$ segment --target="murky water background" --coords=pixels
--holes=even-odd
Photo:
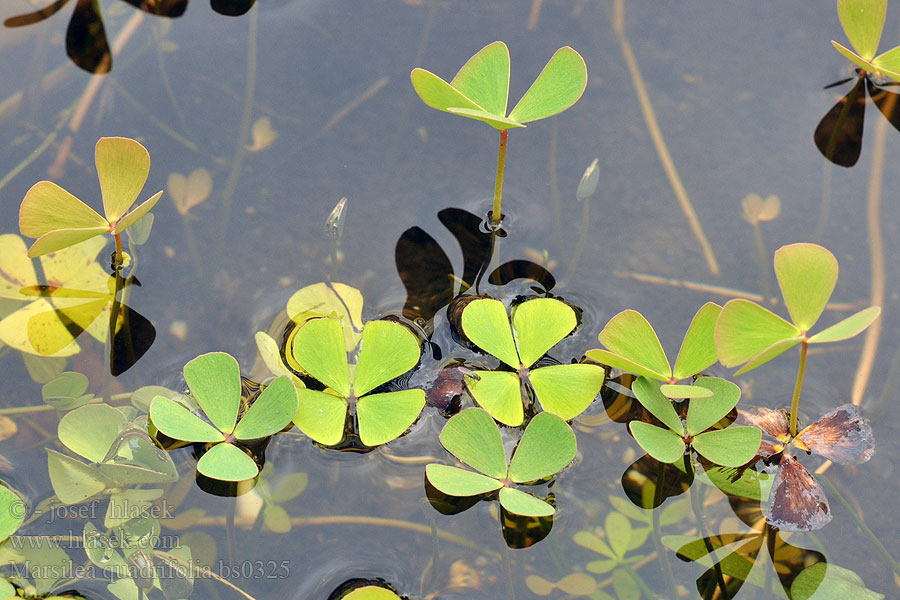
[[[152,169],[143,197],[165,187],[168,174],[203,167],[213,174],[213,194],[184,226],[166,193],[158,206],[151,239],[140,253],[139,288],[131,304],[156,324],[158,338],[143,360],[116,381],[122,391],[153,383],[179,387],[181,366],[199,353],[218,350],[234,353],[247,373],[257,356],[252,334],[268,328],[293,291],[329,276],[324,220],[341,196],[349,199],[337,279],[363,290],[368,318],[401,309],[405,295],[394,265],[394,245],[403,231],[417,224],[441,242],[454,264],[460,264],[456,243],[435,217],[445,207],[484,213],[493,187],[497,138],[493,129],[426,108],[411,89],[408,71],[419,65],[447,78],[476,50],[498,38],[509,44],[512,66],[510,101],[515,103],[556,48],[570,44],[585,56],[591,80],[581,101],[565,114],[510,133],[504,208],[515,220],[501,248],[505,259],[546,251],[558,279],[566,272],[583,219],[574,192],[585,166],[599,157],[600,186],[592,201],[589,238],[573,277],[553,290],[586,308],[583,327],[568,344],[575,354],[597,345],[596,335],[610,316],[627,307],[639,310],[653,323],[671,357],[695,309],[708,300],[725,302],[725,296],[634,279],[640,273],[758,293],[758,265],[752,231],[740,216],[740,200],[749,193],[780,196],[783,214],[762,227],[769,255],[782,244],[817,240],[834,252],[842,266],[834,301],[867,305],[870,281],[866,199],[879,112],[869,106],[861,160],[851,169],[828,166],[811,141],[816,124],[843,92],[821,88],[850,74],[849,65],[828,43],[844,38],[832,4],[627,3],[626,28],[668,147],[720,264],[720,275],[710,273],[654,151],[611,20],[612,2],[577,0],[545,2],[534,30],[528,30],[530,2],[260,1],[248,16],[227,18],[196,0],[174,21],[147,15],[115,61],[72,144],[72,156],[57,183],[99,207],[92,152],[98,136],[138,137],[151,153]],[[326,598],[339,583],[353,577],[383,577],[404,594],[422,597],[450,586],[453,563],[477,573],[480,587],[445,592],[439,597],[532,597],[523,579],[533,573],[554,581],[597,558],[571,542],[574,532],[603,525],[611,495],[623,497],[620,474],[641,452],[620,424],[606,424],[579,431],[579,459],[554,484],[560,514],[549,537],[530,549],[508,550],[488,502],[456,516],[441,516],[424,503],[422,466],[397,463],[379,453],[339,456],[321,451],[299,436],[278,436],[266,456],[281,472],[306,471],[310,486],[286,507],[299,523],[286,535],[236,533],[235,560],[288,560],[289,577],[243,577],[234,581],[256,597]],[[886,266],[881,342],[862,407],[873,418],[878,454],[857,468],[833,467],[828,474],[894,556],[897,552],[897,382],[888,379],[898,342],[898,202],[900,135],[888,129],[880,215]],[[27,159],[81,95],[92,77],[67,61],[62,43],[71,9],[67,7],[43,23],[0,33],[0,101],[21,91],[22,101],[0,119],[0,175]],[[857,571],[870,587],[893,598],[897,589],[888,564],[833,496],[834,521],[819,533],[791,538],[793,544],[826,552],[829,562]],[[811,355],[801,407],[810,418],[848,401],[862,343],[861,337]],[[792,354],[738,379],[748,402],[776,407],[788,405],[797,357]],[[53,144],[0,190],[0,233],[17,232],[17,206],[31,184],[46,177],[57,151]],[[49,494],[43,450],[18,447],[14,439],[0,443],[0,450],[16,467],[9,480],[27,483],[37,498]],[[702,568],[679,560],[667,555],[679,591],[668,589],[661,560],[638,569],[647,586],[662,598],[690,597]],[[40,403],[40,392],[15,351],[1,355],[4,406]],[[436,440],[444,419],[427,411],[409,437],[389,445],[394,455],[444,455]],[[227,538],[221,521],[231,500],[211,497],[194,488],[185,503],[206,508],[211,522],[196,528],[216,538],[222,559]],[[244,153],[242,133],[259,117],[268,117],[279,137],[267,149]],[[95,344],[67,366],[85,372],[99,387],[103,349]],[[121,1],[101,3],[110,39],[136,11]],[[891,48],[900,28],[900,9],[888,12],[882,48]],[[825,189],[830,189],[830,211],[822,239],[812,240]],[[33,10],[28,2],[6,2],[0,9],[3,18]],[[469,541],[470,547],[448,538],[431,539],[431,526]],[[336,515],[375,518],[322,524],[315,519]],[[197,597],[230,597],[219,587],[197,590]],[[34,421],[53,432],[55,416]],[[187,237],[194,236],[199,254],[191,257]],[[230,195],[228,223],[223,223],[224,196]],[[848,314],[827,312],[823,325]],[[45,91],[40,82],[59,67]]]

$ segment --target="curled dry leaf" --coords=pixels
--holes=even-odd
[[[743,218],[751,224],[761,222],[773,220],[779,216],[781,207],[778,195],[770,195],[764,200],[758,194],[750,194],[742,200]]]
[[[178,173],[171,173],[167,182],[167,187],[177,211],[183,216],[187,215],[191,208],[202,203],[210,196],[212,189],[212,179],[209,171],[203,168],[199,168],[192,171],[188,177]]]
[[[253,143],[245,148],[250,152],[258,152],[270,146],[278,138],[278,133],[272,128],[271,121],[268,117],[261,117],[255,121],[252,127],[251,132]]]

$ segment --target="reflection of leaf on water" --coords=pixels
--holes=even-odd
[[[105,344],[109,325],[109,311],[115,297],[115,279],[106,273],[96,259],[107,242],[102,238],[93,238],[71,247],[39,257],[46,283],[39,283],[33,264],[27,257],[24,242],[14,234],[0,235],[0,297],[28,303],[0,319],[0,341],[22,352],[42,356],[70,356],[81,351],[76,339],[84,331]],[[149,348],[155,338],[155,329],[148,319],[122,304],[113,345],[111,372],[117,376],[134,364]]]
[[[170,174],[167,181],[167,188],[178,213],[183,216],[187,215],[191,209],[205,201],[212,192],[212,179],[209,171],[203,168],[193,170],[187,177],[179,173]]]
[[[278,138],[278,133],[272,127],[270,117],[261,117],[254,122],[252,126],[251,133],[253,143],[245,148],[249,152],[258,152],[270,146]]]
[[[28,303],[0,319],[0,340],[18,350],[32,354],[67,356],[78,353],[80,348],[58,310],[65,310],[81,320],[85,312],[83,304],[93,309],[97,299],[73,298],[61,292],[56,294],[36,294],[39,284],[33,264],[27,257],[24,241],[15,234],[0,235],[0,297]],[[107,297],[110,277],[96,261],[96,257],[106,244],[104,238],[94,238],[80,244],[39,258],[46,283],[45,288],[69,288],[89,291],[96,297]],[[100,342],[105,341],[108,320],[94,321],[99,312],[83,329]],[[30,333],[38,335],[37,346],[33,343]],[[32,317],[37,317],[35,324],[29,327]],[[43,330],[42,337],[37,330]]]

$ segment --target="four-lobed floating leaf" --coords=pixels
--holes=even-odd
[[[679,385],[678,381],[696,375],[716,362],[717,358],[713,335],[716,320],[723,308],[709,301],[701,307],[693,318],[686,333],[673,368],[670,364],[656,333],[645,317],[638,312],[630,309],[620,312],[611,319],[597,337],[607,349],[591,349],[585,354],[592,360],[629,372],[664,382],[662,388],[663,394],[671,398],[709,397],[709,391],[701,386]]]
[[[117,235],[135,223],[151,210],[162,195],[161,190],[129,212],[147,180],[150,167],[150,153],[139,143],[131,138],[109,137],[98,140],[95,150],[95,161],[103,200],[104,216],[58,185],[49,181],[38,182],[27,193],[20,206],[19,225],[21,233],[28,237],[38,238],[28,251],[28,257],[36,257],[56,251],[105,233]]]
[[[736,406],[740,397],[740,389],[735,384],[719,378],[703,377],[696,380],[696,385],[712,391],[708,397],[694,398],[690,400],[684,424],[670,401],[653,381],[644,375],[633,382],[632,388],[635,395],[644,407],[665,425],[667,430],[641,421],[629,422],[629,429],[637,442],[649,455],[663,463],[674,463],[683,457],[688,446],[711,462],[722,466],[735,467],[743,465],[752,460],[760,447],[761,433],[759,429],[749,426],[730,426],[723,429],[710,429]]]
[[[572,461],[576,452],[575,436],[570,427],[558,416],[545,412],[537,414],[527,426],[509,463],[507,459],[499,429],[489,413],[479,408],[469,408],[453,416],[444,427],[440,436],[441,444],[459,460],[478,472],[440,464],[429,464],[426,468],[426,476],[433,487],[450,496],[464,497],[480,495],[499,490],[500,504],[510,513],[531,517],[550,516],[556,511],[549,503],[511,486],[515,484],[527,484],[552,477]]]
[[[836,342],[851,338],[863,331],[880,315],[881,309],[877,306],[868,307],[812,336],[808,333],[818,320],[830,298],[838,279],[838,263],[832,253],[820,246],[808,243],[797,243],[781,247],[775,254],[775,271],[792,323],[759,305],[746,299],[734,299],[725,304],[715,325],[715,343],[720,362],[727,367],[742,365],[736,374],[748,372],[802,342],[811,344]]]
[[[258,473],[256,462],[234,443],[261,439],[273,435],[289,424],[297,409],[298,401],[295,387],[288,377],[279,377],[268,385],[238,421],[238,416],[241,405],[241,381],[238,362],[227,353],[215,352],[201,355],[187,363],[184,368],[184,377],[193,397],[209,420],[205,421],[186,407],[165,396],[156,396],[150,404],[150,417],[157,429],[168,437],[189,442],[204,442],[214,444],[200,459],[197,466],[199,472],[210,478],[228,481],[240,481],[255,477]]]
[[[386,443],[401,435],[415,421],[425,404],[425,391],[418,388],[372,394],[372,390],[406,373],[418,363],[420,356],[420,342],[409,329],[395,322],[376,320],[367,322],[363,328],[357,362],[351,374],[342,319],[328,318],[312,318],[299,328],[293,340],[292,358],[303,370],[326,386],[326,391],[299,389],[300,404],[293,421],[310,438],[329,447],[342,441],[349,408],[355,407],[361,443],[370,447]]]
[[[509,50],[504,42],[496,41],[482,48],[465,63],[449,83],[425,69],[417,68],[411,72],[412,85],[425,104],[435,109],[482,121],[499,130],[525,126],[525,123],[542,119],[561,113],[576,103],[584,92],[587,82],[587,70],[584,60],[578,52],[568,46],[558,49],[545,66],[538,77],[507,116],[510,69]]]
[[[536,298],[522,303],[514,308],[511,321],[502,302],[484,297],[467,303],[462,316],[462,327],[465,334],[475,345],[497,358],[514,371],[476,371],[465,378],[468,388],[475,400],[497,420],[505,425],[518,426],[524,421],[524,414],[521,381],[527,381],[531,385],[543,410],[555,414],[565,420],[573,419],[587,408],[599,392],[604,380],[605,373],[602,367],[589,364],[564,364],[533,368],[534,363],[576,328],[576,316],[574,310],[562,301],[550,298]]]

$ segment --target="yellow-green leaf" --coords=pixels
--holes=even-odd
[[[102,194],[104,210],[107,220],[111,223],[117,222],[128,210],[136,200],[148,177],[150,166],[150,157],[146,148],[133,139],[121,137],[109,137],[98,140],[95,151],[95,161]]]

